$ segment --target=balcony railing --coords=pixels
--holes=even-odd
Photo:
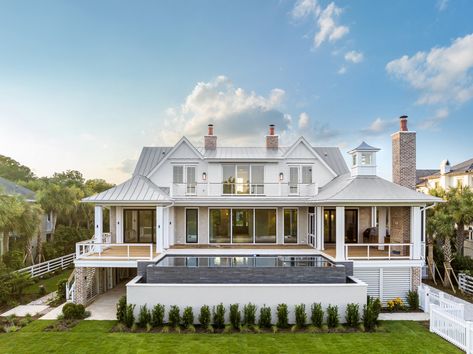
[[[193,197],[191,196],[202,197],[231,196],[272,196],[276,197],[287,196],[309,197],[317,194],[318,188],[316,183],[304,184],[306,183],[257,183],[221,183],[208,182],[204,183],[175,183],[171,185],[170,193],[171,197]]]
[[[345,258],[352,260],[377,260],[408,259],[412,259],[412,243],[360,243],[356,244],[345,244]]]
[[[88,259],[121,260],[152,260],[155,255],[154,250],[154,245],[150,243],[111,243],[109,238],[105,237],[103,242],[100,243],[93,239],[76,243],[76,259]]]

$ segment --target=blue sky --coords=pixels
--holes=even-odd
[[[40,176],[67,169],[79,169],[89,178],[105,178],[116,183],[126,179],[143,145],[173,144],[183,133],[199,145],[208,122],[214,122],[220,145],[263,145],[268,123],[275,123],[283,144],[290,144],[298,135],[304,135],[315,145],[337,145],[344,153],[364,140],[383,149],[378,159],[380,176],[391,178],[390,134],[397,130],[397,116],[409,114],[409,128],[418,132],[418,168],[436,168],[444,157],[455,163],[472,157],[473,98],[473,4],[470,0],[416,1],[243,1],[0,1],[0,154],[8,155],[31,167]]]

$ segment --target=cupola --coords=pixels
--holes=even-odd
[[[359,146],[352,150],[348,152],[352,157],[351,170],[351,174],[353,177],[358,176],[365,176],[376,175],[376,154],[380,149],[369,145],[363,141]]]

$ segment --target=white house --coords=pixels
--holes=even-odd
[[[134,278],[127,285],[128,300],[139,305],[167,301],[175,304],[192,305],[251,301],[255,303],[282,302],[293,303],[321,301],[343,305],[349,302],[365,303],[367,294],[386,301],[398,296],[405,298],[407,291],[417,288],[421,281],[421,270],[424,265],[424,209],[441,200],[415,191],[416,134],[407,130],[407,117],[402,116],[400,131],[393,134],[393,183],[376,176],[377,149],[364,142],[349,152],[352,165],[348,167],[338,147],[314,146],[302,136],[289,146],[280,146],[274,125],[270,126],[264,147],[219,147],[213,126],[209,125],[202,147],[194,146],[185,136],[171,147],[144,147],[131,178],[118,186],[82,200],[95,205],[95,236],[89,241],[78,243],[74,282],[69,289],[76,302],[87,303],[97,294],[111,288],[124,279]],[[102,228],[103,208],[110,209],[110,230],[106,234]]]
[[[458,164],[452,166],[448,160],[443,160],[440,164],[440,168],[437,170],[417,170],[417,190],[426,193],[431,189],[441,188],[444,189],[448,189],[452,187],[468,187],[473,188],[473,159],[469,159]]]

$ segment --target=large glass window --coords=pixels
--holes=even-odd
[[[184,171],[183,166],[173,166],[173,183],[178,184],[184,183]]]
[[[252,165],[251,168],[251,193],[254,194],[264,194],[264,166],[262,165]]]
[[[299,167],[295,166],[291,167],[290,167],[289,186],[289,192],[292,194],[297,194],[298,190],[299,171]]]
[[[276,209],[255,209],[255,243],[276,243]]]
[[[302,166],[302,183],[305,184],[312,184],[312,166]]]
[[[264,194],[264,165],[246,165],[248,164],[237,165],[233,164],[229,165],[222,165],[222,172],[223,194]]]
[[[249,184],[250,178],[249,165],[237,165],[236,190],[237,194],[249,194]]]
[[[155,240],[155,229],[156,221],[155,210],[148,209],[134,210],[128,210],[127,208],[124,212],[124,237],[125,243],[153,243]]]
[[[234,194],[235,192],[235,165],[223,165],[223,193],[226,194]]]
[[[232,243],[253,243],[253,209],[232,209]]]
[[[187,190],[187,194],[195,194],[196,192],[196,170],[195,166],[187,166],[186,169],[186,176]]]
[[[209,243],[231,243],[231,227],[230,209],[211,209],[209,219]]]
[[[297,233],[298,224],[297,219],[298,214],[297,213],[297,209],[284,209],[284,242],[287,243],[297,243]]]
[[[186,242],[189,243],[197,243],[198,241],[198,209],[186,209]]]

